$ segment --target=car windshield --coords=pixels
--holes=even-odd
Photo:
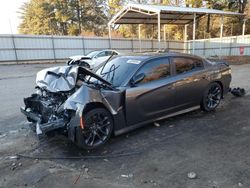
[[[90,57],[91,58],[95,57],[100,51],[91,51],[93,52],[89,52],[86,56]]]
[[[119,57],[116,57],[111,60],[103,66],[99,68],[96,72],[96,74],[100,76],[104,79],[111,83],[114,87],[119,87],[128,76],[132,73],[135,68],[139,66],[139,65],[143,59],[142,57],[132,56],[123,56]],[[94,81],[92,78],[91,81]]]

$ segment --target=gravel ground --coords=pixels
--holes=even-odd
[[[0,187],[96,187],[158,187],[181,188],[227,188],[250,187],[250,145],[250,122],[250,95],[238,99],[228,94],[215,113],[204,113],[199,110],[162,121],[158,127],[151,124],[125,135],[112,138],[108,144],[95,151],[85,151],[81,150],[68,141],[65,137],[58,135],[54,137],[39,140],[29,129],[28,124],[18,108],[22,105],[23,97],[30,95],[33,91],[36,72],[46,67],[50,68],[51,64],[40,64],[36,65],[16,65],[0,66],[0,89],[1,93],[0,102]],[[250,65],[232,65],[232,72],[233,76],[232,87],[243,87],[250,92],[250,79],[249,75]],[[57,157],[65,157],[76,156],[83,157],[96,155],[105,157],[98,159],[35,159],[21,158],[17,160],[8,158],[8,156],[19,154],[32,156]],[[123,157],[109,158],[104,156],[118,153],[126,153],[131,155]],[[190,172],[195,172],[197,176],[195,179],[189,179],[186,175]]]

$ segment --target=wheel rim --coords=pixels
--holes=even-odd
[[[88,118],[85,122],[85,126],[83,130],[83,135],[85,144],[91,147],[95,147],[105,142],[107,139],[110,133],[111,129],[111,123],[107,114],[101,112],[97,112]]]
[[[220,86],[216,85],[215,85],[211,87],[208,92],[207,99],[206,103],[208,108],[212,109],[217,107],[220,102],[221,98],[221,90]]]

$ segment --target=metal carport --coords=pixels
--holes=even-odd
[[[221,17],[220,28],[220,39],[223,35],[223,16],[244,16],[243,14],[232,12],[227,12],[219,10],[203,8],[178,7],[170,6],[150,5],[140,4],[129,4],[123,8],[110,20],[108,24],[109,30],[109,37],[111,41],[111,26],[114,24],[158,24],[158,45],[160,50],[161,32],[161,24],[185,25],[185,40],[187,35],[187,28],[188,24],[193,23],[193,53],[195,49],[194,39],[195,41],[196,25],[196,20],[206,15],[217,15]],[[245,22],[244,20],[242,32],[242,35],[244,35],[245,29]],[[139,36],[140,39],[140,33]],[[140,26],[139,29],[140,31]]]

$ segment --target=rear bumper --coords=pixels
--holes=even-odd
[[[29,119],[36,124],[36,134],[38,135],[46,133],[60,128],[65,128],[65,127],[67,123],[63,118],[53,121],[41,124],[41,115],[35,113],[29,110],[22,107],[20,109],[23,114]]]

